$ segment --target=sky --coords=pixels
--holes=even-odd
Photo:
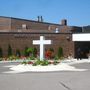
[[[37,20],[37,16],[43,16],[44,22],[56,23],[60,24],[62,19],[67,19],[69,27],[70,26],[85,26],[90,25],[90,0],[0,0],[0,16],[5,16],[10,17],[21,18],[33,20]]]

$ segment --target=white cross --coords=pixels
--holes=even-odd
[[[47,44],[51,44],[51,40],[45,40],[45,37],[44,36],[40,36],[40,40],[33,40],[33,44],[37,45],[38,43],[40,46],[40,60],[44,60],[44,45]]]

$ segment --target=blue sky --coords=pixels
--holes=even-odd
[[[27,19],[31,19],[36,20],[39,15],[41,16],[42,15],[44,19],[45,23],[46,22],[61,23],[59,22],[63,19],[67,19],[68,21],[68,25],[73,26],[71,25],[78,26],[83,26],[90,25],[90,0],[0,0],[0,16],[6,16],[15,17]]]

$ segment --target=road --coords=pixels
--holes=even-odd
[[[9,68],[3,66],[13,65],[17,65],[19,63],[0,63],[0,90],[90,90],[90,64],[85,63],[81,64],[78,64],[74,65],[75,67],[84,69],[88,69],[87,71],[81,72],[67,71],[55,72],[39,73],[28,72],[15,74],[10,74],[2,73],[9,70]]]

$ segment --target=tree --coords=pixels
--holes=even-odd
[[[37,57],[37,48],[34,48],[33,52],[33,56],[36,57]]]
[[[12,49],[10,45],[8,45],[8,56],[12,56]]]
[[[25,57],[29,56],[29,55],[28,51],[27,53],[28,47],[25,47],[24,52],[23,51],[24,56],[27,56]]]
[[[0,58],[4,57],[3,56],[3,52],[1,46],[0,48]]]
[[[58,49],[58,56],[59,58],[63,56],[63,49],[64,48],[60,47]]]

